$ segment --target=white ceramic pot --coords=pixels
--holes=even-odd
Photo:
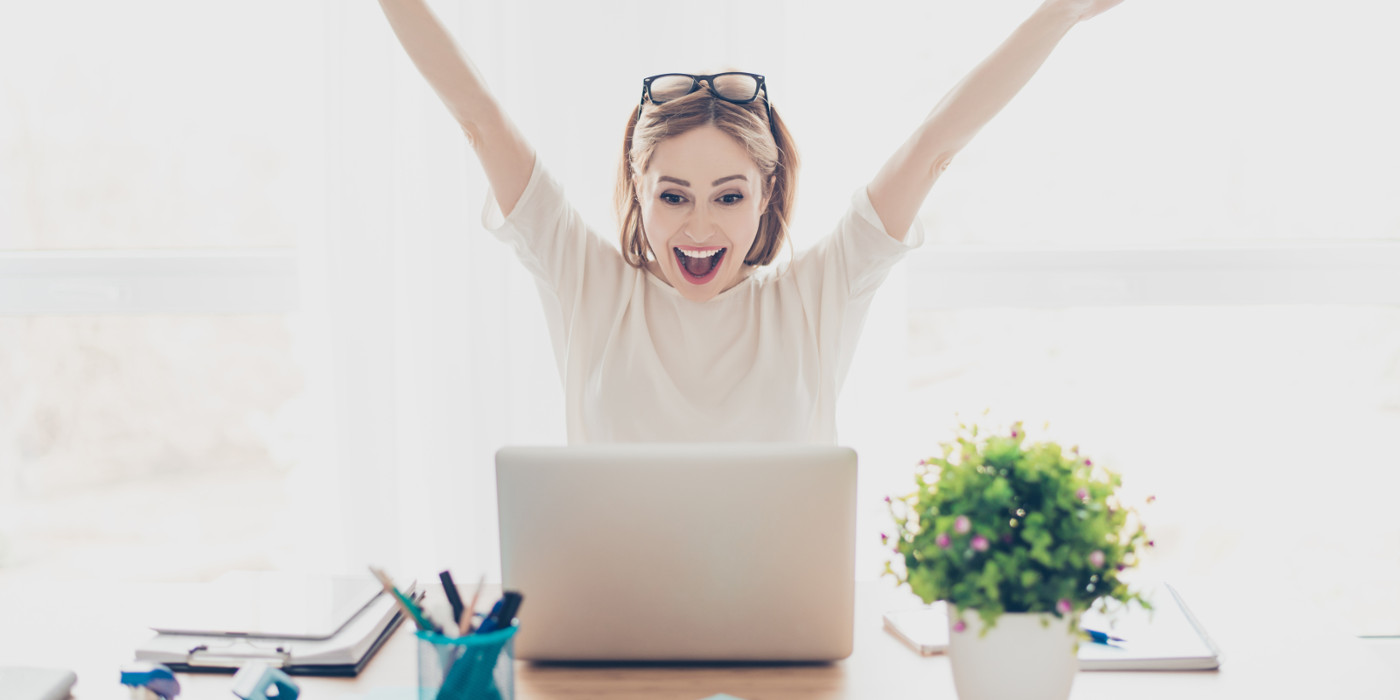
[[[1065,700],[1068,696],[1077,670],[1076,637],[1067,619],[1036,613],[1004,613],[985,636],[981,636],[982,622],[976,611],[968,610],[962,615],[967,628],[960,632],[955,630],[957,619],[950,606],[948,653],[959,700]],[[1049,621],[1048,626],[1042,624],[1043,619]]]

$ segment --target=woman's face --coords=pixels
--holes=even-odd
[[[737,284],[748,274],[743,262],[756,237],[760,218],[768,208],[759,169],[738,141],[709,124],[664,141],[655,148],[648,171],[634,176],[646,240],[657,260],[647,267],[688,299],[702,303]]]

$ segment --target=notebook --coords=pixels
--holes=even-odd
[[[7,700],[63,700],[70,697],[71,690],[76,682],[76,675],[71,670],[45,668],[23,667],[0,667],[0,698]]]
[[[828,661],[848,657],[853,644],[856,456],[852,449],[833,446],[781,444],[649,444],[502,449],[496,454],[503,587],[521,592],[526,601],[514,647],[517,658],[530,660],[609,661]]]
[[[359,673],[402,621],[403,616],[391,596],[378,595],[327,639],[310,639],[220,634],[178,634],[160,633],[137,647],[135,654],[137,660],[158,662],[180,672],[229,672],[253,661],[264,661],[292,675],[325,676],[354,676]],[[413,583],[402,589],[406,595],[419,598]]]
[[[352,619],[382,593],[382,584],[370,575],[336,575],[257,571],[231,571],[210,582],[173,586],[149,622],[149,627],[159,633],[171,635],[241,636],[285,639],[330,640]]]
[[[1081,627],[1108,632],[1127,641],[1102,644],[1082,642],[1079,647],[1079,668],[1084,671],[1107,670],[1208,670],[1218,668],[1222,661],[1222,654],[1204,628],[1191,612],[1178,592],[1168,584],[1162,584],[1147,595],[1155,607],[1150,613],[1135,605],[1109,618],[1094,610],[1087,611],[1081,620]],[[946,652],[948,640],[946,605],[940,601],[931,606],[887,612],[884,616],[885,629],[922,654],[929,655]]]

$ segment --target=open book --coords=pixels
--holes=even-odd
[[[1082,628],[1103,631],[1124,640],[1103,644],[1084,641],[1079,646],[1080,669],[1085,671],[1104,670],[1206,670],[1219,668],[1222,654],[1175,589],[1163,583],[1147,595],[1155,609],[1146,612],[1135,605],[1119,612],[1110,619],[1093,610],[1086,612],[1081,621]],[[946,652],[948,641],[947,606],[941,601],[931,606],[887,612],[884,617],[885,629],[922,654],[928,655]]]

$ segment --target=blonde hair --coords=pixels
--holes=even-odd
[[[683,97],[658,105],[647,103],[639,119],[636,107],[632,107],[626,127],[615,197],[620,227],[620,242],[624,260],[635,267],[644,267],[650,250],[642,230],[641,209],[632,174],[646,172],[655,149],[663,141],[709,124],[732,137],[745,148],[759,170],[765,195],[769,197],[767,210],[761,215],[756,239],[744,259],[745,265],[765,265],[772,262],[788,236],[788,228],[795,195],[798,159],[793,141],[776,108],[772,108],[773,125],[771,131],[767,122],[766,95],[747,104],[737,104],[720,99],[704,88]]]

